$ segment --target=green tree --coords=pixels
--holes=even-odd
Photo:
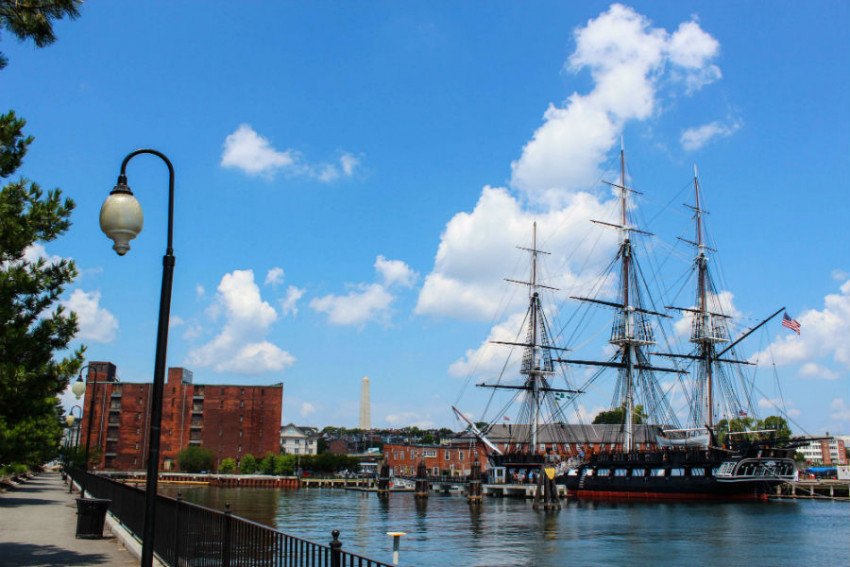
[[[792,434],[792,432],[785,418],[778,416],[769,416],[760,422],[759,429],[768,430],[775,430],[775,439],[781,442],[788,441]]]
[[[625,421],[625,405],[620,407],[598,413],[593,420],[592,424],[623,424]],[[647,416],[642,405],[635,405],[632,417],[633,424],[641,424],[645,422]]]
[[[218,472],[222,474],[232,474],[236,472],[237,468],[236,460],[233,458],[223,458],[219,465]]]
[[[258,464],[258,469],[261,474],[270,475],[274,474],[275,462],[275,455],[269,451]]]
[[[241,474],[253,474],[257,472],[257,460],[253,455],[249,453],[244,456],[241,460],[239,464],[239,469]]]
[[[69,378],[78,371],[82,361],[82,348],[55,360],[56,353],[65,351],[77,330],[76,318],[55,305],[64,288],[76,275],[74,264],[69,260],[49,261],[41,257],[35,244],[52,241],[68,229],[74,202],[61,198],[58,188],[45,194],[37,184],[23,179],[0,188],[0,464],[16,462],[35,465],[55,457],[58,452],[61,429],[56,409],[56,397],[66,388]],[[55,41],[52,25],[53,20],[78,16],[77,0],[0,0],[0,29],[9,31],[20,40],[30,39],[40,48]],[[10,111],[0,115],[0,178],[7,178],[19,168],[33,138],[22,133],[26,122]],[[0,70],[6,66],[8,60],[0,52]]]
[[[59,20],[67,16],[72,19],[79,15],[78,7],[82,0],[0,0],[0,29],[4,28],[9,31],[20,40],[30,39],[39,47],[44,47],[52,43],[56,40],[52,25],[53,20]],[[5,56],[0,52],[0,69],[4,68],[8,62]]]
[[[728,434],[732,433],[743,432],[753,430],[756,423],[754,419],[750,417],[739,417],[730,419],[721,419],[717,424],[716,429],[716,433],[718,441],[721,445],[726,445],[735,440],[735,435],[731,436]]]
[[[178,453],[177,459],[179,467],[182,472],[193,473],[208,472],[214,469],[215,455],[212,450],[200,446],[190,445]]]
[[[274,463],[273,474],[280,476],[289,476],[294,474],[298,457],[296,455],[282,454],[274,457]]]

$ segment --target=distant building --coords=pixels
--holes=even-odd
[[[318,453],[318,441],[319,437],[318,430],[312,427],[300,427],[291,423],[280,428],[280,449],[282,453],[296,455],[314,455]]]
[[[844,465],[848,464],[845,448],[845,442],[842,438],[829,437],[828,439],[820,438],[808,440],[807,444],[798,448],[797,451],[802,454],[806,463],[816,465]]]
[[[342,439],[333,439],[328,442],[328,452],[333,454],[342,455],[348,454],[352,452],[350,444],[346,440]]]
[[[164,389],[162,410],[160,460],[160,470],[176,470],[178,452],[191,445],[199,445],[214,451],[217,462],[228,457],[239,459],[246,454],[261,455],[279,450],[280,422],[283,393],[282,384],[259,386],[194,384],[192,371],[181,368],[169,368]],[[144,470],[146,463],[152,383],[126,383],[118,380],[115,365],[109,362],[91,362],[88,367],[83,419],[80,430],[80,445],[85,445],[89,421],[92,417],[91,448],[99,450],[100,459],[95,468],[114,470]],[[93,399],[94,405],[92,416],[88,415]]]
[[[487,466],[487,457],[482,445],[478,443],[461,442],[454,445],[400,445],[390,444],[384,445],[383,452],[388,465],[395,476],[415,476],[420,461],[424,461],[425,465],[430,476],[449,476],[453,477],[468,476],[471,471],[472,464],[477,459],[480,463],[483,471]]]

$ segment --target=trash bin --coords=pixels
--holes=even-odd
[[[95,539],[99,539],[103,537],[103,531],[106,513],[112,500],[105,499],[87,498],[77,498],[77,513],[76,538]]]

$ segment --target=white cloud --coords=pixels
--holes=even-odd
[[[383,278],[384,285],[389,286],[396,284],[405,287],[411,287],[416,281],[418,274],[414,271],[404,262],[400,260],[389,260],[380,254],[376,260],[374,266]]]
[[[197,284],[195,288],[196,298],[200,299],[204,297],[206,292],[204,286],[200,284]]]
[[[560,268],[542,283],[567,291],[584,286],[597,274],[593,261],[612,252],[617,240],[615,232],[595,227],[588,219],[607,219],[611,211],[594,196],[583,192],[573,195],[565,207],[542,213],[524,211],[517,200],[505,189],[486,186],[472,213],[458,213],[448,223],[442,235],[433,270],[425,279],[415,310],[416,314],[448,316],[467,319],[490,320],[506,306],[501,304],[506,289],[503,277],[516,276],[520,279],[527,278],[528,254],[515,249],[518,244],[530,245],[533,223],[537,221],[539,246],[552,253],[545,260],[544,267],[555,266]],[[513,306],[517,307],[526,303],[518,291]],[[522,273],[517,273],[517,266],[522,266]]]
[[[175,315],[171,315],[169,319],[169,329],[171,329],[184,325],[185,321],[180,317]]]
[[[517,332],[521,328],[525,313],[516,313],[500,324],[493,326],[487,339],[476,349],[468,349],[463,357],[451,364],[448,371],[451,376],[460,377],[475,375],[486,377],[499,375],[511,351],[508,347],[492,344],[491,341],[504,341],[509,342],[517,340]],[[513,359],[514,365],[518,362],[522,355],[520,354]]]
[[[247,124],[241,124],[235,131],[227,136],[225,140],[221,160],[221,166],[227,168],[236,168],[249,175],[260,175],[273,176],[275,172],[281,169],[294,166],[296,161],[296,157],[291,150],[281,151],[274,149],[268,139],[260,135]]]
[[[284,281],[284,270],[279,267],[272,267],[267,273],[264,283],[266,285],[278,285]]]
[[[706,298],[708,311],[714,313],[724,314],[730,317],[732,321],[740,318],[742,314],[734,304],[734,294],[729,291],[722,291],[717,293],[708,293]],[[680,318],[673,324],[674,330],[679,337],[686,337],[690,336],[693,317],[693,312],[683,312]],[[691,308],[696,308],[696,306],[691,306]]]
[[[709,62],[719,54],[719,42],[701,29],[696,21],[683,22],[670,38],[668,48],[670,60],[680,67],[673,72],[674,79],[683,81],[686,87],[686,92],[690,94],[700,89],[704,86],[721,78],[722,74],[719,67]]]
[[[741,125],[741,121],[732,121],[725,123],[719,121],[715,121],[701,126],[689,128],[683,131],[680,137],[680,142],[683,148],[688,151],[698,150],[715,138],[729,137],[740,129]]]
[[[845,402],[843,398],[834,398],[830,405],[831,410],[830,417],[835,420],[847,421],[850,420],[850,408]]]
[[[779,366],[803,363],[812,363],[819,359],[829,359],[835,364],[845,369],[850,369],[850,343],[847,339],[850,334],[850,279],[840,286],[840,293],[827,295],[824,299],[824,306],[822,310],[812,309],[802,312],[794,318],[801,323],[801,334],[797,335],[783,328],[783,335],[774,340],[767,348],[752,358],[757,359],[771,358]]]
[[[99,305],[101,295],[99,291],[95,291],[88,293],[80,289],[75,289],[69,298],[61,302],[67,309],[76,313],[79,326],[78,339],[90,340],[97,342],[108,343],[114,340],[118,327],[118,320],[111,312]]]
[[[381,284],[360,284],[352,291],[345,295],[340,296],[330,294],[310,301],[310,307],[315,311],[326,314],[330,323],[342,326],[352,325],[357,326],[377,318],[388,316],[388,309],[395,298]]]
[[[588,93],[572,93],[562,105],[550,105],[544,113],[543,123],[524,147],[519,158],[512,163],[511,188],[519,193],[513,196],[508,189],[485,186],[473,211],[455,214],[443,232],[432,271],[426,276],[415,312],[465,318],[490,319],[498,310],[503,290],[501,278],[512,273],[517,258],[509,253],[516,244],[529,241],[531,224],[536,219],[547,249],[554,253],[547,264],[558,267],[549,284],[566,290],[589,279],[593,261],[610,254],[616,243],[616,234],[592,232],[587,219],[610,219],[609,201],[585,191],[598,185],[607,156],[629,121],[647,119],[657,112],[658,90],[663,83],[675,88],[688,83],[684,78],[707,73],[700,84],[707,84],[709,75],[719,77],[719,70],[707,72],[720,47],[695,21],[683,23],[674,34],[652,26],[650,20],[623,5],[617,4],[575,31],[576,48],[566,64],[571,72],[589,70],[594,85]]]
[[[300,413],[301,417],[306,418],[310,416],[311,414],[315,413],[316,409],[315,405],[309,402],[302,402],[300,408]]]
[[[800,374],[805,377],[829,380],[835,380],[839,377],[839,373],[821,365],[813,362],[806,362],[800,369]]]
[[[390,315],[390,308],[396,297],[391,290],[394,286],[411,287],[418,276],[407,264],[399,260],[389,260],[380,254],[373,265],[383,282],[370,284],[362,283],[352,286],[352,291],[345,295],[337,295],[331,294],[311,300],[310,306],[314,311],[326,314],[330,323],[345,326],[360,326],[372,320],[387,321]]]
[[[658,89],[664,78],[669,76],[672,83],[683,83],[689,93],[720,77],[720,70],[710,62],[718,53],[719,45],[693,21],[684,23],[671,35],[663,29],[653,27],[648,19],[626,6],[614,4],[607,11],[575,31],[576,49],[568,61],[568,69],[576,73],[588,68],[595,84],[588,94],[572,93],[563,106],[550,105],[544,114],[544,122],[524,148],[521,157],[512,164],[512,184],[534,203],[555,206],[572,190],[593,185],[601,176],[600,166],[628,120],[645,120],[656,111]]]
[[[270,327],[278,317],[274,308],[262,299],[252,270],[237,270],[224,275],[217,289],[216,305],[225,318],[224,326],[218,335],[205,345],[191,350],[187,357],[187,365],[205,368],[211,367],[218,372],[235,372],[245,374],[256,374],[281,370],[293,364],[295,360],[293,356],[265,339]]]
[[[349,177],[353,175],[356,169],[360,164],[360,159],[350,154],[343,154],[339,160],[343,175]]]
[[[847,281],[850,277],[850,273],[844,270],[838,269],[834,269],[831,273],[831,278],[836,281],[841,282]]]
[[[63,258],[55,255],[48,254],[45,247],[39,243],[35,243],[24,249],[23,256],[23,260],[28,263],[33,263],[43,258],[49,265],[55,264],[63,260]]]
[[[305,289],[290,285],[287,289],[286,295],[280,302],[281,310],[281,314],[285,316],[292,314],[294,316],[298,314],[297,303],[302,298],[305,293]]]
[[[297,150],[289,149],[281,151],[274,148],[269,139],[259,134],[249,124],[241,124],[235,131],[227,136],[225,140],[220,164],[222,167],[239,169],[248,175],[265,177],[271,179],[280,171],[287,175],[311,178],[326,183],[334,181],[342,177],[352,177],[360,164],[360,159],[345,151],[335,163],[308,163]]]

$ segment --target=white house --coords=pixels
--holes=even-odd
[[[292,423],[281,426],[280,439],[281,451],[283,454],[304,455],[313,455],[317,454],[317,442],[319,437],[317,429],[312,427],[300,427]]]

